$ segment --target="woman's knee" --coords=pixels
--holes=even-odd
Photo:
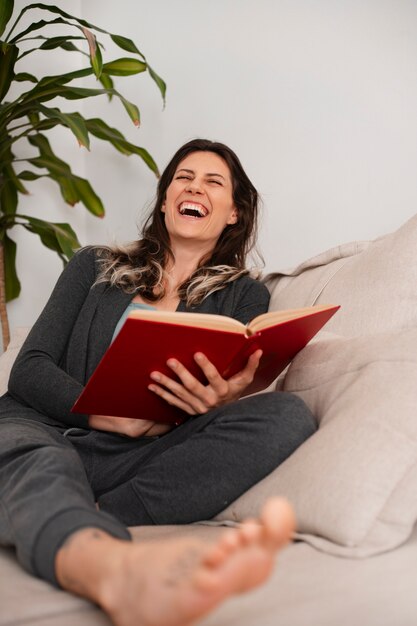
[[[299,431],[300,435],[306,438],[312,435],[317,429],[317,421],[310,409],[300,397],[292,393],[284,392],[276,392],[273,394],[279,398],[277,398],[279,409],[278,413],[282,419],[287,419],[292,421],[296,430]]]
[[[290,432],[295,437],[299,437],[302,441],[312,435],[317,429],[317,423],[315,418],[311,411],[304,401],[298,396],[294,394],[286,392],[270,392],[259,396],[260,402],[260,407],[265,418],[277,434],[282,434],[284,430]]]
[[[9,468],[19,468],[23,476],[22,468],[26,467],[29,472],[33,472],[37,469],[49,468],[49,471],[59,473],[72,467],[77,461],[77,453],[66,439],[52,429],[42,424],[23,419],[11,419],[0,419],[0,472]]]
[[[246,416],[252,420],[256,430],[255,445],[262,449],[265,457],[276,466],[284,460],[317,430],[317,423],[312,413],[303,400],[294,394],[283,392],[271,392],[247,398],[248,404],[245,408]]]

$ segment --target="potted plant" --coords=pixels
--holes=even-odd
[[[158,177],[158,170],[155,162],[147,150],[128,141],[120,131],[111,127],[98,117],[87,119],[78,112],[67,112],[56,106],[51,106],[51,101],[58,96],[69,102],[102,96],[119,99],[134,125],[138,126],[140,119],[138,106],[124,98],[114,85],[113,78],[148,72],[158,87],[164,101],[166,87],[164,82],[149,65],[145,57],[132,40],[106,31],[66,12],[55,5],[36,3],[26,6],[12,22],[14,0],[1,0],[0,5],[0,313],[4,350],[10,342],[6,303],[20,295],[20,285],[15,266],[16,244],[7,231],[19,225],[40,237],[42,244],[56,252],[65,264],[80,244],[70,224],[50,222],[18,213],[19,194],[28,194],[28,184],[46,176],[56,182],[63,198],[70,206],[80,201],[91,214],[102,217],[104,213],[103,203],[89,182],[73,173],[70,166],[55,153],[48,138],[48,132],[59,125],[68,129],[81,146],[90,147],[90,134],[106,142],[125,155],[137,154]],[[58,65],[56,74],[39,78],[26,71],[23,59],[39,50],[54,53],[58,49],[68,52],[76,52],[89,59],[79,70],[61,74]],[[124,52],[122,57],[105,62],[102,57],[102,44],[98,41],[95,33],[108,36]],[[34,22],[20,30],[21,19],[24,14],[35,9],[45,11],[45,19]],[[76,80],[93,74],[100,83],[99,87],[89,88],[77,86]],[[26,141],[31,145],[35,156],[23,159],[17,157],[23,153],[21,147]],[[66,31],[62,35],[47,36],[51,25],[62,25]],[[20,94],[9,99],[10,92]],[[25,161],[25,166],[21,166],[17,161]]]

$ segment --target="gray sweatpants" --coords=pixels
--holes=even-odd
[[[236,402],[191,419],[164,436],[134,439],[92,430],[57,428],[29,418],[24,406],[20,417],[16,412],[17,403],[6,397],[0,399],[0,544],[15,546],[19,561],[29,572],[56,584],[54,565],[56,552],[69,535],[81,528],[98,527],[117,537],[129,539],[128,525],[183,524],[211,518],[285,460],[316,428],[315,420],[305,404],[296,396],[285,393],[265,393]],[[97,500],[100,510],[94,505]]]

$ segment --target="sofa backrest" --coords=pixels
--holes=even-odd
[[[266,279],[266,283],[271,293],[271,310],[296,308],[316,304],[341,304],[341,309],[326,326],[325,330],[347,337],[363,336],[375,333],[410,327],[417,324],[417,260],[416,256],[417,244],[417,214],[394,232],[370,242],[354,242],[335,247],[305,262],[293,269],[270,274]]]

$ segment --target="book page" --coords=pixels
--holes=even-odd
[[[251,335],[261,330],[290,320],[309,316],[322,311],[330,310],[339,308],[338,306],[332,305],[316,305],[309,307],[305,307],[297,309],[292,309],[273,311],[262,314],[254,318],[248,325],[248,334]]]
[[[245,334],[246,328],[244,324],[230,317],[214,314],[197,313],[150,310],[143,310],[139,309],[131,312],[128,317],[132,319],[139,319],[160,322],[205,328],[210,328],[230,332],[234,332],[240,334]]]

